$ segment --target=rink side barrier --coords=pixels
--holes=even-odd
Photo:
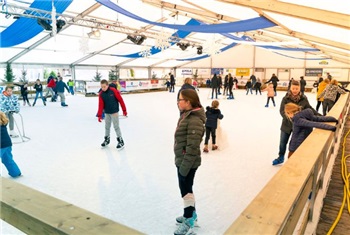
[[[272,178],[226,231],[225,234],[294,234],[304,234],[306,229],[310,224],[314,224],[311,230],[316,231],[320,210],[322,208],[322,202],[328,187],[330,178],[327,173],[332,170],[334,159],[342,142],[341,137],[344,130],[344,125],[349,117],[350,99],[349,93],[342,95],[327,115],[337,118],[339,121],[338,127],[335,133],[328,131],[319,129],[315,129],[295,152],[291,158],[287,160],[278,172]],[[316,199],[321,203],[315,204]],[[311,198],[308,197],[312,191]],[[329,160],[333,158],[333,162]]]
[[[90,235],[133,234],[142,234],[142,233],[103,217],[53,197],[18,183],[14,180],[1,177],[0,209],[1,219],[25,233],[31,235],[46,234],[69,235],[67,234],[82,235]]]

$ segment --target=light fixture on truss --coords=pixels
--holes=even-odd
[[[100,38],[101,34],[100,30],[99,29],[93,30],[95,29],[91,29],[91,32],[87,33],[87,34],[89,38],[93,37]]]
[[[141,45],[147,38],[147,37],[143,35],[139,35],[131,36],[133,35],[128,35],[127,38],[128,39],[134,43],[134,44]]]

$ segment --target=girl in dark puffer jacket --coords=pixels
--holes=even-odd
[[[293,123],[293,127],[292,136],[289,145],[289,151],[288,158],[290,157],[309,135],[312,131],[314,127],[317,128],[334,131],[336,130],[336,126],[330,125],[322,122],[334,122],[338,123],[337,119],[333,117],[329,116],[316,116],[311,109],[308,108],[301,111],[301,107],[296,104],[292,103],[287,103],[285,106],[285,112],[286,116],[290,118]]]

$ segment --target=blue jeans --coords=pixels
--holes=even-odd
[[[17,177],[21,175],[21,172],[19,168],[13,159],[12,152],[12,148],[11,146],[9,147],[1,148],[0,150],[1,156],[1,160],[2,162],[5,166],[8,171],[9,175],[13,177]]]
[[[42,91],[40,92],[36,92],[36,97],[35,95],[34,103],[36,103],[36,101],[40,93],[40,98],[42,99],[43,103],[45,103],[44,100],[43,96],[42,95]]]
[[[69,86],[69,90],[72,95],[74,95],[74,87],[73,86]]]
[[[285,155],[288,142],[291,135],[291,134],[286,133],[282,131],[281,132],[280,137],[279,154],[278,153],[279,157],[279,158],[283,158],[284,160],[284,155]]]

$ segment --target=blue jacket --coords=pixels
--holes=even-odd
[[[67,85],[61,80],[59,80],[56,84],[56,91],[60,93],[64,93],[64,88],[66,88],[66,89],[69,93],[69,89]]]
[[[215,109],[211,107],[207,106],[206,109],[206,122],[205,126],[208,127],[215,128],[216,130],[217,126],[217,120],[219,119],[223,119],[224,116],[222,115],[220,110],[219,109]]]
[[[338,120],[333,117],[329,116],[316,116],[311,109],[308,108],[303,110],[296,114],[295,115],[292,119],[293,123],[293,130],[291,139],[289,145],[289,151],[294,152],[302,143],[308,136],[312,131],[314,127],[322,129],[335,131],[336,130],[336,126],[332,126],[321,122],[338,122],[336,121]]]
[[[0,111],[7,113],[11,111],[14,112],[18,113],[20,110],[19,102],[18,101],[18,97],[15,95],[7,96],[3,94],[5,93],[1,93],[0,98]]]
[[[12,146],[12,143],[9,135],[7,129],[6,125],[1,125],[1,137],[0,148],[4,148]]]

